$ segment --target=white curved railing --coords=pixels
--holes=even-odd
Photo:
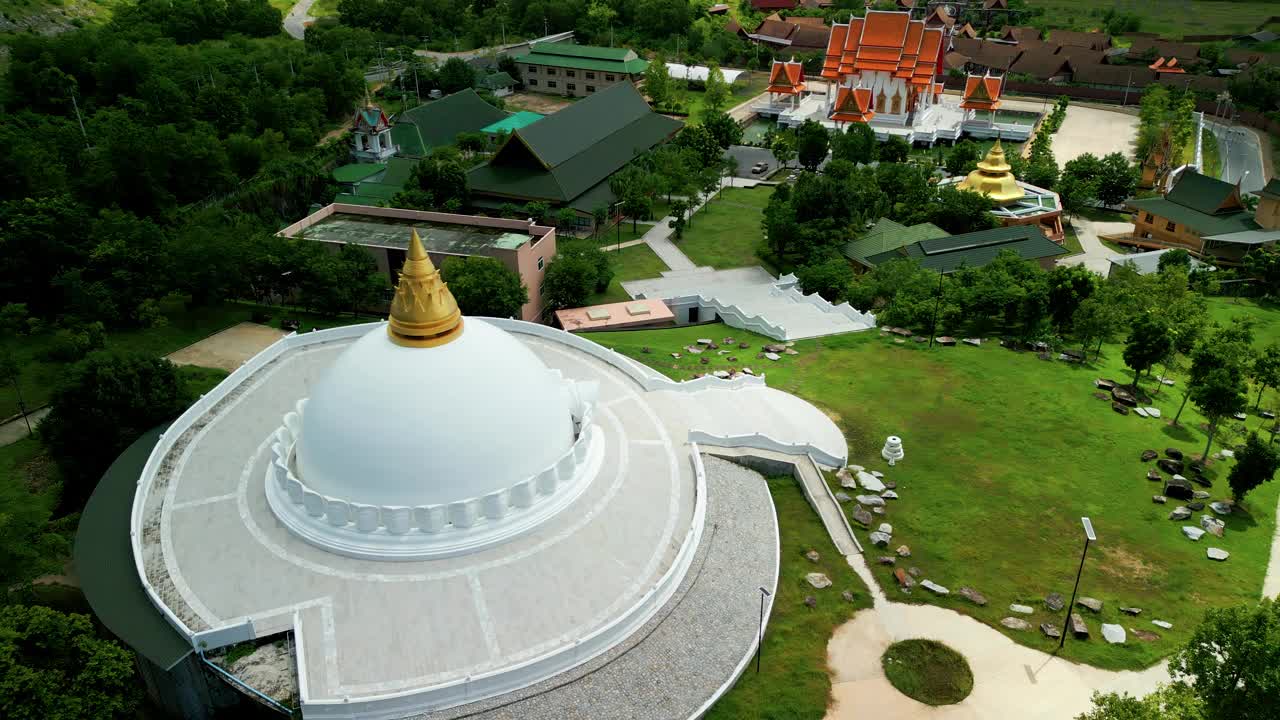
[[[852,322],[872,328],[876,327],[876,317],[870,313],[864,313],[851,306],[847,301],[838,305],[834,305],[816,293],[806,295],[795,286],[790,286],[780,290],[781,293],[795,302],[809,304],[824,312],[842,315]]]
[[[772,323],[761,315],[752,315],[743,311],[735,305],[725,303],[716,298],[699,294],[669,298],[665,302],[672,305],[692,304],[696,303],[703,310],[709,309],[714,310],[726,323],[732,327],[746,330],[778,340],[788,340],[785,329]]]
[[[828,467],[844,467],[846,458],[836,456],[825,450],[809,443],[790,443],[778,440],[761,433],[731,436],[717,435],[700,430],[690,429],[688,437],[690,441],[729,448],[750,448],[773,451],[791,455],[808,456]]]
[[[691,444],[690,449],[695,475],[693,516],[691,524],[670,567],[630,609],[610,623],[575,641],[571,648],[553,650],[519,664],[427,688],[365,697],[354,703],[344,699],[310,699],[307,684],[300,682],[300,701],[307,718],[371,718],[377,720],[403,717],[407,714],[473,702],[516,690],[584,663],[605,652],[643,626],[670,598],[683,580],[694,559],[703,534],[706,514],[706,477],[696,442]],[[298,675],[305,678],[305,658],[299,643]],[[431,704],[424,709],[423,702],[425,695],[431,695]]]

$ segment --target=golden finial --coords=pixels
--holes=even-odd
[[[1025,197],[1025,190],[1018,185],[1005,156],[1000,139],[998,138],[986,156],[966,178],[958,184],[958,188],[970,190],[988,195],[996,204],[1003,205]]]
[[[391,308],[387,332],[392,341],[401,346],[419,348],[443,345],[459,337],[463,329],[463,320],[456,301],[426,253],[416,229],[414,228]]]

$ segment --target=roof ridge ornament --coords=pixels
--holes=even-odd
[[[416,348],[440,346],[458,338],[463,331],[463,319],[456,301],[427,254],[415,227],[412,233],[405,260],[391,306],[387,330],[389,338],[398,345]]]

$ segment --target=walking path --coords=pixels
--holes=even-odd
[[[665,262],[670,270],[675,271],[695,270],[699,267],[683,253],[670,239],[673,233],[670,223],[675,217],[669,215],[663,217],[647,231],[641,239]],[[746,178],[721,178],[721,187],[752,188],[762,184],[774,186],[778,183]],[[704,207],[708,200],[705,196],[690,212],[695,213]]]
[[[29,436],[27,421],[20,416],[0,425],[0,447],[10,445]],[[46,407],[31,412],[26,416],[33,430],[38,430],[38,424],[50,413],[50,408]]]
[[[1110,270],[1110,258],[1117,253],[1101,243],[1097,235],[1132,232],[1133,223],[1119,222],[1093,221],[1083,217],[1073,217],[1071,223],[1084,252],[1058,261],[1062,265],[1083,265],[1089,269],[1106,277]]]
[[[287,34],[298,40],[304,39],[306,25],[317,18],[309,16],[309,11],[315,0],[299,0],[289,11],[283,21],[283,27]]]

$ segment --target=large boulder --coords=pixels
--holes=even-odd
[[[1210,515],[1201,515],[1200,522],[1201,528],[1208,533],[1220,538],[1224,536],[1225,525],[1222,521]]]
[[[1005,617],[999,623],[1004,627],[1013,630],[1025,631],[1032,629],[1032,625],[1028,622],[1020,618],[1012,617]]]
[[[1128,407],[1138,407],[1138,400],[1130,391],[1122,387],[1117,386],[1111,389],[1111,393],[1113,400]]]
[[[1126,637],[1125,629],[1121,626],[1116,624],[1108,624],[1104,623],[1101,627],[1101,631],[1104,639],[1110,644],[1124,644],[1127,638]]]
[[[1166,473],[1171,475],[1176,474],[1181,474],[1184,470],[1184,464],[1181,460],[1175,459],[1162,458],[1157,461],[1158,467]]]
[[[1185,478],[1175,477],[1167,480],[1165,484],[1163,495],[1167,497],[1185,500],[1192,500],[1194,496],[1194,490],[1192,484]]]
[[[872,514],[865,509],[860,505],[856,505],[850,514],[852,519],[860,523],[865,526],[869,526],[873,520]]]
[[[1059,639],[1061,636],[1061,630],[1056,624],[1048,623],[1041,623],[1040,627],[1041,631],[1050,639]]]
[[[1081,616],[1077,613],[1070,613],[1070,623],[1072,632],[1077,639],[1087,639],[1089,635],[1087,626]]]
[[[1170,520],[1176,521],[1180,521],[1188,519],[1191,517],[1192,511],[1187,506],[1177,506],[1168,516]]]
[[[891,541],[891,536],[882,532],[874,531],[869,534],[869,539],[874,546],[879,547],[887,547]]]
[[[1053,592],[1046,595],[1044,602],[1047,609],[1052,612],[1058,612],[1064,609],[1065,603],[1063,596],[1059,593]]]
[[[1103,605],[1103,601],[1090,597],[1081,597],[1076,600],[1076,605],[1087,609],[1095,613],[1101,612]]]
[[[1226,551],[1219,548],[1209,547],[1206,554],[1209,559],[1217,561],[1226,561],[1229,557],[1229,553]]]
[[[831,586],[832,582],[826,574],[814,572],[806,574],[805,579],[812,587],[819,589],[823,589]]]
[[[1147,462],[1158,458],[1158,454],[1155,450],[1147,449],[1142,452],[1141,457],[1141,462]]]
[[[1119,402],[1112,402],[1112,410],[1122,415],[1129,415],[1129,408],[1125,405]]]
[[[901,588],[905,590],[909,590],[914,586],[915,582],[911,576],[900,567],[894,569],[894,576]]]
[[[948,595],[950,591],[946,587],[939,585],[928,579],[926,579],[920,582],[920,586],[938,595]]]
[[[1184,453],[1180,449],[1169,447],[1164,450],[1166,457],[1176,460],[1182,460],[1184,457]]]
[[[981,593],[970,587],[965,586],[958,589],[957,594],[962,597],[979,606],[985,606],[988,602],[987,598]]]

